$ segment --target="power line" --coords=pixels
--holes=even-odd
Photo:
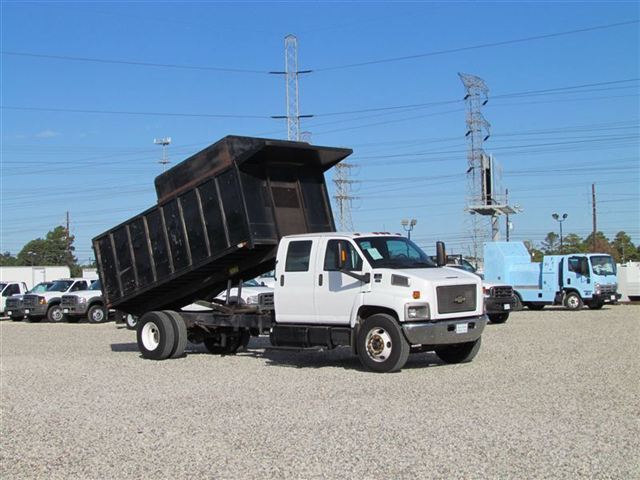
[[[319,72],[350,68],[395,62],[415,59],[479,49],[488,48],[551,38],[607,29],[630,25],[637,24],[640,20],[630,20],[632,21],[622,22],[600,25],[578,29],[526,37],[501,41],[448,49],[441,50],[417,54],[368,61],[313,69],[314,72]]]

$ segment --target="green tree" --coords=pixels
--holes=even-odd
[[[585,248],[587,252],[598,253],[604,253],[613,255],[614,251],[608,238],[601,231],[597,231],[595,237],[596,238],[595,245],[595,250],[593,243],[593,233],[586,238],[584,242]]]
[[[18,263],[17,258],[13,256],[10,252],[6,252],[1,254],[0,255],[0,266],[14,266],[18,265]]]
[[[559,253],[560,242],[559,239],[559,235],[554,232],[549,232],[541,243],[541,248],[542,252],[546,255],[551,255]]]
[[[637,248],[632,241],[629,235],[623,231],[619,231],[616,235],[614,239],[611,243],[611,245],[616,262],[623,263],[629,261],[636,261],[640,260],[640,255]]]
[[[587,251],[584,241],[578,234],[570,233],[563,238],[563,250],[565,254],[578,253],[583,253]]]
[[[73,253],[75,249],[73,243],[75,239],[73,235],[67,238],[67,232],[64,226],[58,226],[47,233],[45,239],[39,238],[35,239],[28,242],[17,255],[17,263],[20,265],[65,265],[74,270],[77,266],[77,260]]]

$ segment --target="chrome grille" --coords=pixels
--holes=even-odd
[[[616,293],[616,290],[615,285],[601,285],[600,290],[601,294],[612,294]]]
[[[494,286],[496,287],[492,287],[490,293],[492,297],[499,298],[509,298],[513,296],[513,288],[510,286]]]
[[[23,306],[26,307],[35,307],[38,303],[38,296],[36,295],[25,295],[23,299]]]
[[[61,304],[64,306],[73,306],[77,304],[78,302],[78,297],[74,295],[63,295],[61,299]]]
[[[438,313],[443,314],[471,311],[475,311],[477,302],[476,295],[476,285],[464,285],[442,286],[437,287]]]

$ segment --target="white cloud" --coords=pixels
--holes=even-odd
[[[60,135],[60,133],[52,130],[50,129],[46,129],[42,131],[35,134],[35,138],[45,139],[52,138],[56,137]]]

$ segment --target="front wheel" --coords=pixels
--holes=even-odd
[[[107,317],[105,313],[104,307],[100,305],[94,305],[89,308],[87,314],[87,318],[90,323],[101,323],[105,321]]]
[[[496,324],[501,324],[506,322],[509,316],[509,313],[496,313],[494,314],[488,314],[489,319],[491,323]]]
[[[57,323],[62,322],[65,318],[65,316],[62,309],[60,305],[53,305],[48,309],[47,314],[47,318],[50,322],[54,322]]]
[[[367,318],[359,329],[357,336],[357,350],[361,363],[370,370],[377,372],[391,372],[399,370],[406,364],[410,351],[410,347],[396,320],[388,314],[376,314]]]
[[[569,292],[566,296],[564,300],[564,304],[567,309],[572,310],[580,310],[583,306],[583,302],[581,298],[577,293],[573,292]]]
[[[463,363],[470,362],[477,354],[481,345],[481,337],[476,340],[477,341],[471,342],[444,346],[436,349],[435,352],[440,359],[447,363]]]

